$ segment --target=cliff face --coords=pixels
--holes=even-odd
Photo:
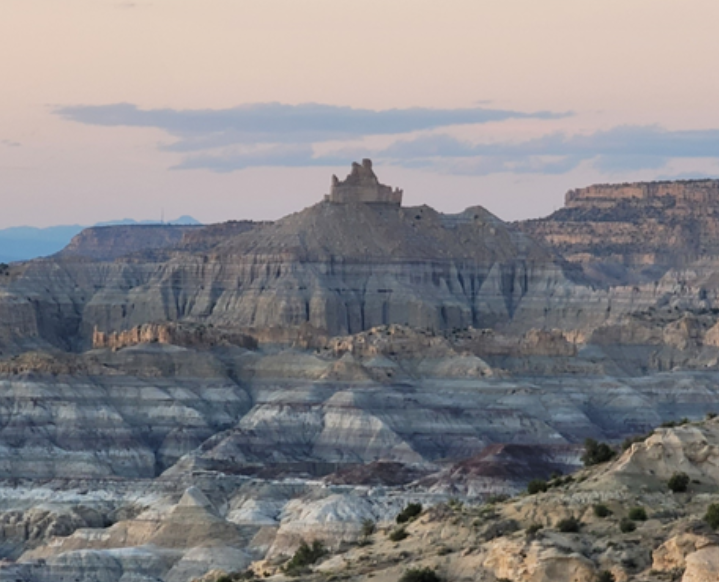
[[[124,331],[105,333],[97,330],[93,331],[92,345],[94,349],[108,348],[115,350],[136,345],[157,343],[188,347],[208,348],[233,345],[248,348],[257,347],[257,341],[252,337],[234,329],[226,330],[200,325],[169,323],[148,323]]]
[[[531,236],[543,241],[568,260],[586,265],[594,263],[614,263],[651,276],[673,267],[680,267],[700,258],[719,254],[719,180],[699,180],[695,181],[660,182],[613,185],[598,185],[567,192],[564,208],[545,218],[518,223],[519,228]]]
[[[573,287],[561,263],[522,233],[517,232],[479,206],[455,215],[444,215],[428,207],[403,208],[395,205],[323,202],[274,223],[256,224],[235,223],[225,228],[211,227],[186,233],[178,244],[154,253],[143,252],[113,263],[94,261],[76,255],[108,256],[104,245],[92,252],[79,252],[77,243],[57,258],[29,263],[6,281],[0,280],[0,311],[12,312],[11,319],[0,321],[0,335],[45,341],[68,350],[89,346],[94,329],[103,332],[121,331],[155,321],[187,321],[228,327],[283,328],[308,324],[333,334],[352,333],[378,325],[395,323],[436,330],[506,324],[526,317],[535,320],[545,318],[547,289],[564,294],[564,289]],[[138,250],[141,240],[135,245],[112,245],[113,250]],[[94,232],[81,235],[86,242]],[[11,331],[5,325],[14,320]]]

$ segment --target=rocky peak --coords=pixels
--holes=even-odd
[[[361,165],[353,161],[351,172],[344,181],[340,181],[334,174],[332,178],[330,194],[326,196],[325,200],[335,204],[358,203],[386,204],[400,206],[403,194],[402,190],[385,185],[380,183],[372,168],[372,163],[370,159],[363,159]]]

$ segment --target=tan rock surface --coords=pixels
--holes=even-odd
[[[686,569],[682,578],[682,582],[713,582],[719,579],[719,546],[706,547],[686,556]]]

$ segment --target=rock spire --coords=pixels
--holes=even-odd
[[[344,181],[341,181],[333,174],[330,192],[325,198],[327,202],[338,204],[357,203],[384,204],[400,206],[403,194],[402,190],[381,184],[372,169],[372,163],[370,159],[363,159],[361,165],[353,161],[351,172]]]

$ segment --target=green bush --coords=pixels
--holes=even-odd
[[[689,484],[690,480],[689,476],[685,473],[681,472],[675,472],[671,477],[668,482],[668,486],[671,491],[677,493],[686,492]]]
[[[663,422],[660,426],[662,428],[673,428],[678,426],[682,426],[687,424],[690,422],[688,418],[684,417],[682,419],[678,421],[673,421],[675,420]]]
[[[597,578],[597,582],[615,582],[615,577],[610,571],[604,570],[599,572]]]
[[[396,517],[396,523],[400,524],[402,523],[406,523],[417,517],[421,513],[423,508],[421,503],[409,503]]]
[[[633,521],[647,521],[647,515],[646,510],[642,507],[634,507],[629,510],[628,518]]]
[[[283,567],[283,571],[290,576],[299,576],[308,571],[308,567],[314,564],[323,556],[327,553],[325,548],[322,542],[316,540],[310,545],[303,541],[293,556],[291,560],[286,563]]]
[[[375,522],[371,519],[367,518],[362,521],[362,536],[366,538],[374,534],[376,530],[376,526]]]
[[[405,527],[401,527],[392,531],[389,535],[389,539],[394,542],[398,542],[403,540],[410,536],[408,532],[407,532]]]
[[[600,518],[604,518],[612,515],[612,511],[604,504],[597,504],[593,506],[593,511],[595,516]]]
[[[404,572],[398,582],[441,582],[441,579],[436,572],[436,571],[427,567],[422,568],[412,568]]]
[[[495,504],[502,503],[510,499],[510,496],[506,494],[494,494],[487,497],[485,504]]]
[[[708,508],[706,513],[703,519],[714,529],[719,529],[719,504],[711,504]]]
[[[546,492],[548,487],[547,482],[543,480],[539,479],[534,479],[529,482],[527,488],[527,492],[531,495],[541,492]]]
[[[593,439],[587,438],[585,441],[585,452],[581,458],[582,461],[585,466],[592,466],[610,461],[616,454],[614,450],[606,443],[600,443]]]
[[[632,444],[644,442],[645,441],[654,434],[653,430],[643,435],[639,435],[625,438],[622,444],[622,450],[625,451],[629,449],[632,445]]]
[[[636,529],[636,525],[631,519],[627,518],[623,518],[620,522],[620,529],[622,533],[628,533],[632,532]]]
[[[581,524],[575,517],[570,517],[560,520],[557,524],[557,528],[560,532],[567,533],[575,533],[579,532]]]
[[[543,527],[543,525],[539,523],[534,523],[527,527],[525,531],[527,536],[533,536],[537,534]]]

